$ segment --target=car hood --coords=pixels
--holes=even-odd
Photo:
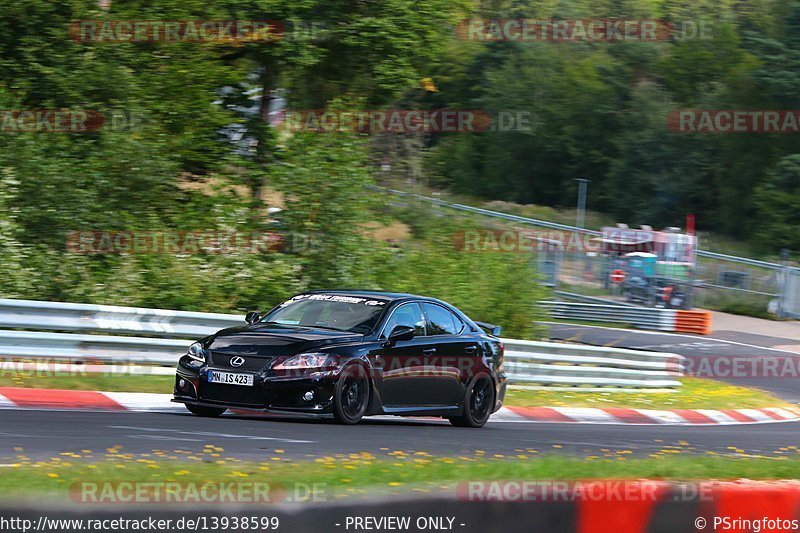
[[[288,326],[269,324],[252,324],[244,326],[224,329],[212,336],[206,344],[207,348],[215,352],[232,353],[243,355],[260,355],[267,356],[290,355],[334,344],[354,342],[363,339],[363,335],[355,334],[351,332],[331,330],[299,326]]]

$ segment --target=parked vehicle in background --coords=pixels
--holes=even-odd
[[[640,275],[633,275],[627,277],[624,283],[622,293],[625,301],[653,307],[664,308],[683,309],[687,302],[686,290],[684,285],[676,283],[672,280],[658,277],[644,277]]]

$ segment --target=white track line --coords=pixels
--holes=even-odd
[[[496,412],[490,419],[489,424],[522,423],[584,425],[615,425],[662,426],[667,425],[693,427],[715,427],[723,425],[747,425],[800,422],[800,418],[780,408],[766,408],[773,412],[781,412],[780,416],[793,417],[782,420],[772,419],[762,421],[744,422],[735,421],[723,424],[707,424],[689,423],[685,421],[679,422],[673,418],[674,421],[664,422],[655,419],[653,423],[637,423],[625,422],[610,415],[604,416],[592,416],[590,420],[577,420],[570,422],[551,420],[528,419],[511,413],[500,412],[500,417]],[[96,410],[81,408],[76,409],[39,407],[22,407],[10,405],[0,405],[0,410],[41,411],[56,412],[68,412],[90,414],[99,412]],[[365,417],[365,422],[372,420],[394,421],[400,423],[404,421],[441,424],[447,421],[434,418],[408,417],[386,415]],[[134,415],[143,413],[164,414],[176,415],[176,410],[172,406],[170,410],[153,410],[139,411],[119,410],[99,411],[105,413],[119,415]],[[265,420],[273,418],[266,413],[255,413]],[[299,415],[293,419],[300,421],[308,418]],[[653,415],[652,409],[647,415],[657,419],[663,418]],[[248,415],[234,415],[234,417],[243,416]],[[190,416],[187,410],[185,415]],[[179,407],[179,413],[183,409]]]
[[[568,418],[571,422],[528,418],[505,407],[492,416],[491,423],[544,423],[636,425],[670,425],[693,426],[729,425],[794,422],[800,420],[800,416],[793,412],[779,407],[762,409],[739,409],[735,410],[752,421],[739,421],[722,411],[697,409],[693,411],[704,415],[715,422],[710,424],[691,423],[679,414],[669,410],[635,409],[633,410],[652,421],[648,422],[631,422],[620,419],[601,408],[551,407],[556,411]],[[141,412],[174,414],[179,413],[188,413],[182,405],[171,402],[172,395],[166,394],[112,392],[103,392],[107,397],[123,407],[124,411],[104,411],[118,413],[132,413]],[[9,409],[68,412],[97,412],[96,409],[77,408],[73,409],[66,408],[62,405],[52,408],[45,406],[37,406],[25,407],[17,406],[4,396],[0,395],[0,409]],[[445,423],[440,419],[421,417],[399,417],[387,415],[366,418],[366,420],[385,420],[396,421],[400,418],[410,421],[434,423]],[[254,412],[253,415],[269,418],[271,414]],[[777,415],[780,419],[769,416],[764,410]],[[248,417],[247,413],[232,415]],[[298,415],[298,419],[307,418]]]
[[[756,409],[746,409],[736,409],[736,411],[750,418],[755,421],[760,422],[766,422],[771,421],[775,419],[764,413]]]
[[[679,415],[669,410],[648,410],[640,412],[662,424],[668,424],[677,425],[686,424],[688,421]]]
[[[9,400],[9,399],[4,396],[0,394],[0,408],[11,408],[15,407],[15,404]]]
[[[105,391],[104,395],[131,411],[159,411],[164,412],[185,411],[183,405],[170,402],[172,395],[149,393],[106,392]]]
[[[553,409],[567,417],[581,422],[598,423],[608,423],[623,422],[601,409],[589,408],[553,407]]]
[[[799,417],[794,413],[782,408],[765,408],[765,409],[778,415],[786,419],[796,419]]]
[[[290,443],[299,443],[303,444],[314,443],[314,441],[275,437],[247,435],[213,432],[197,431],[189,431],[165,428],[141,427],[137,426],[107,426],[112,429],[117,429],[147,433],[167,433],[169,434],[178,433],[183,436],[194,436],[211,437],[233,439],[279,441]]]
[[[695,409],[696,412],[706,416],[710,418],[719,424],[741,424],[742,422],[738,421],[734,418],[726,414],[719,411],[714,410],[700,409]]]

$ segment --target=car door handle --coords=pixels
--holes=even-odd
[[[437,349],[435,348],[430,348],[422,350],[422,353],[426,355],[431,355],[435,353],[436,353]]]
[[[464,352],[468,355],[474,355],[477,351],[477,347],[473,346],[469,346],[465,348]]]

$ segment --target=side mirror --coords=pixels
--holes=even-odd
[[[261,317],[258,312],[255,312],[251,311],[246,314],[245,319],[246,323],[251,324],[258,322],[261,318]]]
[[[405,341],[410,340],[414,338],[416,331],[414,327],[408,326],[398,325],[392,330],[388,337],[388,341],[391,345],[399,341]]]

